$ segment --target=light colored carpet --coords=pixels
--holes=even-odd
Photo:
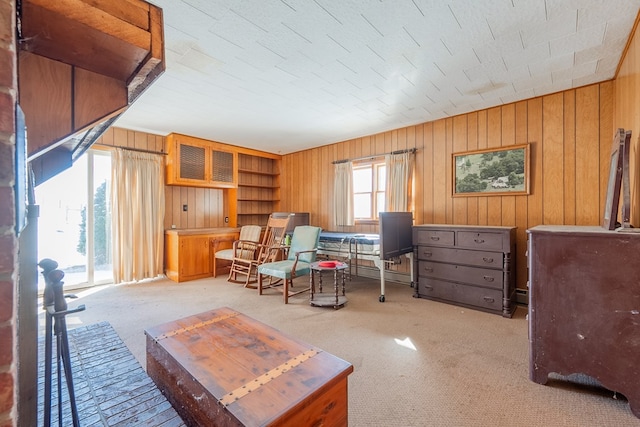
[[[640,420],[633,416],[624,398],[609,391],[553,379],[545,386],[528,380],[528,340],[526,308],[518,307],[513,319],[413,297],[413,289],[405,285],[387,283],[386,302],[378,303],[379,282],[371,279],[359,279],[347,284],[348,303],[341,309],[311,307],[305,294],[292,298],[287,306],[283,304],[281,294],[272,290],[260,297],[256,290],[247,289],[219,277],[182,283],[160,280],[136,284],[100,287],[76,293],[81,298],[69,301],[69,308],[85,303],[86,310],[68,318],[69,328],[105,321],[111,324],[140,363],[145,367],[145,328],[222,306],[230,307],[353,363],[354,371],[349,377],[349,424],[355,426],[640,426]],[[296,286],[307,286],[307,280],[300,278]]]

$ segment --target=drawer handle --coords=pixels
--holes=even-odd
[[[424,285],[423,287],[428,290],[433,290],[433,287],[429,285]]]
[[[495,259],[487,257],[483,257],[483,261],[485,261],[487,263],[493,263]]]
[[[427,257],[431,257],[432,256],[432,252],[428,252],[427,251],[423,252],[423,255]]]
[[[477,238],[473,240],[475,241],[473,242],[480,244],[486,242],[484,241],[486,240]]]
[[[424,270],[425,271],[430,273],[434,271],[433,268],[429,267],[425,267]]]
[[[435,236],[431,236],[430,239],[434,241],[439,241],[440,239],[439,237]]]
[[[483,276],[484,280],[488,282],[493,282],[495,280],[494,277],[488,276]]]
[[[495,302],[494,298],[489,297],[485,296],[484,298],[483,296],[484,301],[490,303],[491,303]]]

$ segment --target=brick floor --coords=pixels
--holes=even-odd
[[[181,419],[121,340],[115,331],[107,321],[70,330],[68,336],[71,357],[72,373],[80,424],[84,427],[99,426],[149,426],[176,427],[185,425]],[[44,337],[39,341],[38,391],[38,425],[43,425],[44,415]],[[56,339],[53,335],[52,402],[51,425],[58,426],[58,394],[56,352]],[[67,426],[73,425],[64,372],[61,376],[62,394],[62,425]]]

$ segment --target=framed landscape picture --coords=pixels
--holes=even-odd
[[[466,196],[513,195],[529,195],[529,183],[530,143],[512,146],[486,149],[456,153],[452,154],[453,166],[453,197]]]

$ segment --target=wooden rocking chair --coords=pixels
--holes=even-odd
[[[238,282],[237,275],[245,276],[244,286],[250,288],[256,288],[256,286],[249,285],[257,282],[257,266],[263,263],[276,260],[281,252],[280,248],[284,246],[285,233],[289,221],[289,217],[283,218],[274,218],[270,217],[260,243],[250,242],[243,242],[241,250],[234,256],[228,280],[234,282]],[[254,256],[242,256],[250,253],[254,254]],[[234,242],[234,250],[236,245]]]

